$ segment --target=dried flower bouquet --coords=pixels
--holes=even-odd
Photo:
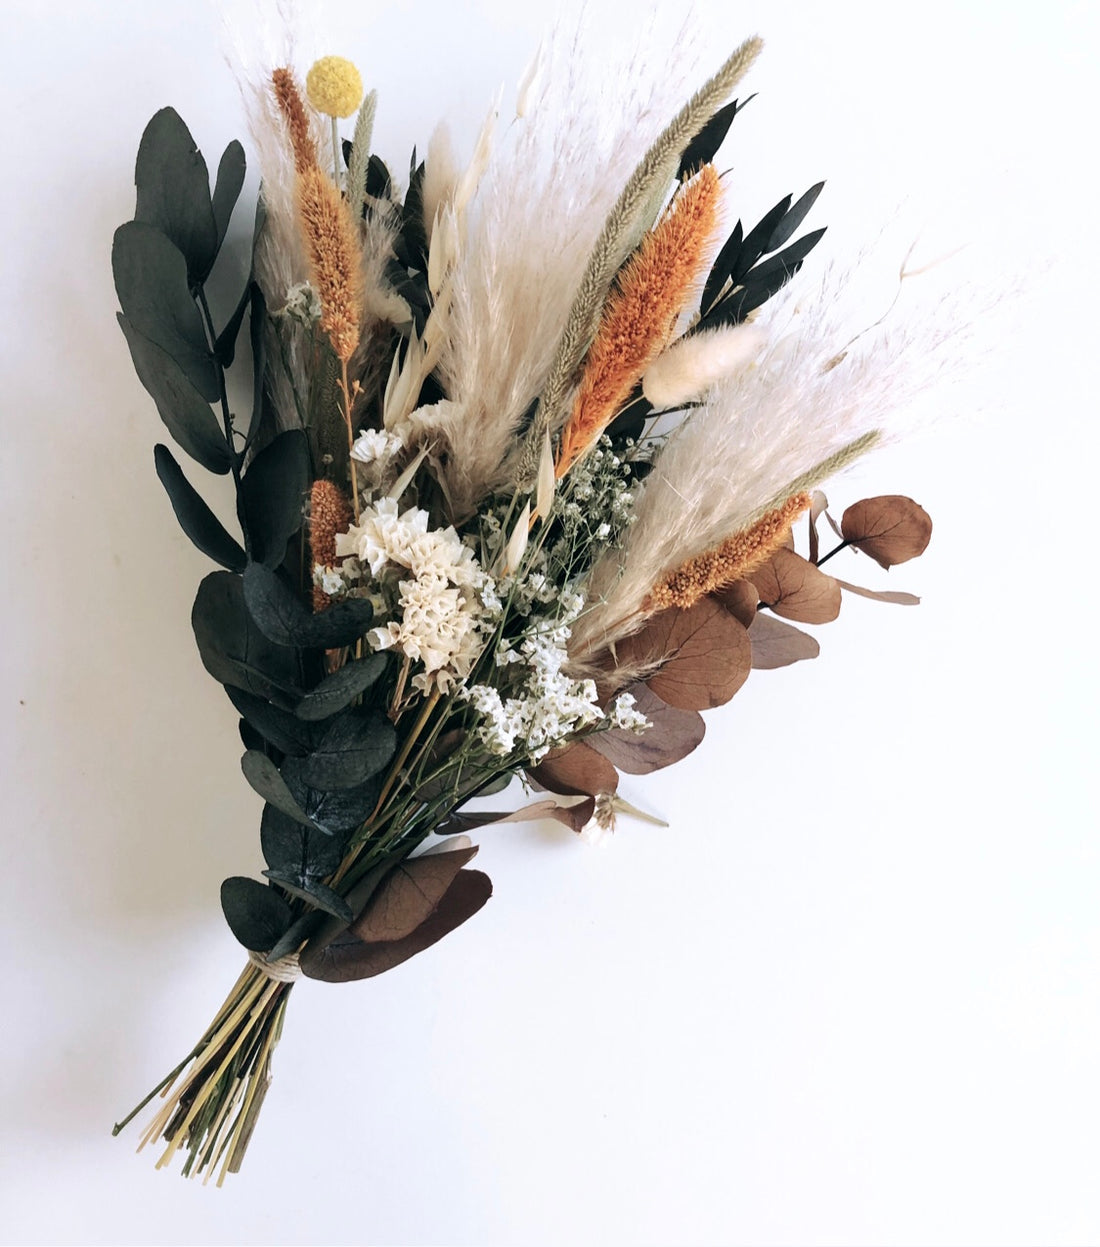
[[[932,525],[918,505],[897,495],[858,501],[834,524],[840,543],[820,553],[821,484],[876,444],[905,385],[905,353],[839,339],[830,328],[828,287],[806,286],[797,312],[788,286],[824,231],[796,235],[822,187],[784,198],[752,228],[723,229],[727,191],[714,159],[744,101],[728,101],[761,47],[748,39],[686,103],[622,177],[598,171],[562,197],[533,145],[527,163],[494,164],[492,117],[464,166],[438,134],[403,189],[370,145],[376,102],[349,61],[327,56],[300,82],[290,68],[273,66],[252,98],[253,134],[264,168],[249,278],[235,307],[216,317],[206,291],[245,177],[244,148],[232,142],[220,160],[212,193],[206,165],[181,118],[167,107],[151,119],[137,151],[135,217],[116,231],[112,256],[122,325],[138,375],[178,448],[234,485],[239,538],[220,523],[165,444],[155,447],[156,470],[184,532],[218,567],[200,583],[191,617],[201,659],[239,715],[245,777],[264,802],[260,831],[265,881],[235,876],[221,886],[222,909],[249,962],[198,1044],[138,1108],[161,1096],[141,1143],[164,1141],[159,1163],[221,1180],[239,1167],[265,1096],[291,990],[299,975],[336,983],[377,975],[423,950],[477,913],[492,893],[466,832],[501,818],[556,818],[576,831],[614,824],[619,773],[646,774],[681,759],[702,741],[702,712],[730,700],[754,667],[775,667],[817,654],[816,642],[783,620],[822,623],[837,617],[843,590],[907,601],[845,584],[820,568],[845,546],[890,567],[922,552]],[[545,794],[512,816],[463,809],[518,775]],[[226,373],[237,364],[252,368],[251,414],[231,411]],[[548,109],[533,72],[522,88],[519,127]],[[791,526],[807,515],[807,555],[795,553]],[[341,139],[338,119],[356,116],[351,140]]]

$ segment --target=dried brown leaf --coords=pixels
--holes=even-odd
[[[781,549],[766,563],[751,573],[749,578],[756,586],[762,603],[770,608],[776,615],[804,623],[823,623],[832,621],[838,616],[841,604],[841,590],[836,581],[793,551]]]
[[[538,765],[527,771],[541,787],[561,795],[596,797],[602,793],[617,791],[618,775],[614,767],[607,759],[584,742],[576,742],[562,750],[551,754]]]
[[[366,942],[390,942],[410,936],[436,909],[460,870],[478,852],[475,845],[467,849],[444,854],[422,856],[406,859],[390,872],[375,892],[364,910],[348,927],[352,935]]]
[[[717,601],[747,629],[756,617],[760,596],[758,590],[751,580],[738,580],[726,587],[713,593],[712,597]]]
[[[646,774],[663,768],[685,757],[699,745],[705,733],[705,725],[701,715],[669,706],[644,683],[636,683],[627,689],[635,698],[635,708],[650,720],[650,727],[640,734],[620,729],[597,733],[590,738],[591,747],[601,753],[621,771],[630,774]]]
[[[492,825],[528,822],[550,819],[560,822],[575,831],[579,831],[591,818],[594,812],[595,798],[590,796],[572,804],[564,805],[551,798],[532,803],[514,812],[489,810],[467,813],[455,813],[436,829],[437,834],[450,834]]]
[[[711,598],[705,598],[688,609],[671,608],[655,615],[642,630],[623,641],[618,649],[621,664],[654,669],[646,681],[654,693],[669,705],[682,710],[701,710],[724,704],[738,691],[750,672],[751,650],[746,629],[718,602]]]
[[[814,638],[768,615],[762,614],[755,620],[748,633],[752,646],[752,667],[758,669],[774,669],[819,656],[819,644]]]
[[[931,517],[909,497],[889,495],[865,499],[854,504],[845,511],[841,520],[841,531],[845,540],[854,547],[861,550],[885,568],[905,562],[920,555],[928,545],[932,531]]]
[[[303,973],[313,979],[329,982],[348,982],[374,976],[392,968],[434,944],[480,910],[492,894],[492,883],[482,871],[463,869],[454,878],[453,882],[430,915],[406,937],[392,941],[368,942],[357,938],[350,929],[342,932],[322,947],[304,951],[300,962]],[[452,857],[458,854],[444,854],[443,857]]]
[[[829,504],[826,496],[821,490],[814,490],[811,496],[811,504],[808,514],[809,560],[816,565],[820,552],[817,525],[818,520]]]
[[[920,597],[909,593],[896,591],[875,591],[838,579],[836,582],[842,589],[866,598],[889,603],[903,605],[916,605],[920,603]]]

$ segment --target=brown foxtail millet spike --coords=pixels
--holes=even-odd
[[[797,493],[777,508],[769,511],[748,528],[728,538],[716,547],[686,561],[651,590],[644,605],[645,611],[655,611],[675,606],[684,609],[693,605],[706,595],[750,574],[764,563],[779,549],[795,519],[811,505],[809,493]]]
[[[346,532],[351,522],[352,514],[351,508],[343,493],[333,482],[321,479],[314,482],[311,489],[309,538],[310,554],[313,565],[332,566],[336,561],[335,547],[337,534]],[[313,609],[318,612],[330,605],[330,600],[320,587],[314,584],[312,594]]]
[[[694,179],[681,191],[663,217],[646,236],[619,276],[617,287],[608,299],[595,337],[585,361],[580,387],[561,438],[555,470],[559,480],[595,442],[650,364],[666,345],[676,321],[704,267],[717,222],[719,179],[713,165],[705,165]]]
[[[296,172],[300,175],[307,169],[318,165],[318,159],[316,148],[311,134],[309,121],[298,87],[290,70],[284,67],[272,71],[272,83],[276,99],[288,127],[295,161]]]
[[[321,327],[329,339],[337,357],[344,365],[350,359],[359,342],[362,314],[359,244],[352,221],[339,191],[319,169],[314,166],[300,174],[297,187],[299,216],[312,278],[322,307]]]

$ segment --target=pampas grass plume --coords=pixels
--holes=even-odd
[[[659,355],[647,370],[642,380],[643,394],[656,411],[678,408],[698,398],[713,385],[744,367],[757,357],[766,343],[767,336],[763,330],[751,324],[738,324],[682,337]]]

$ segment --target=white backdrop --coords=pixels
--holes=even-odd
[[[1089,547],[1096,527],[1094,125],[1095,11],[1087,4],[717,0],[697,5],[711,42],[700,78],[749,31],[769,41],[731,155],[751,212],[827,176],[816,218],[854,247],[907,191],[939,209],[928,217],[943,238],[996,232],[997,281],[1025,271],[1030,288],[997,330],[1007,347],[971,396],[984,410],[871,460],[831,490],[838,508],[868,493],[910,493],[930,510],[937,528],[926,557],[887,576],[854,555],[839,574],[924,595],[917,610],[849,600],[814,663],[754,675],[732,704],[709,715],[704,746],[670,772],[624,783],[627,797],[669,819],[667,830],[624,821],[611,844],[592,850],[556,826],[487,829],[480,858],[497,891],[481,915],[427,954],[365,985],[297,987],[266,1107],[242,1174],[219,1193],[159,1172],[108,1129],[189,1046],[236,975],[242,957],[217,911],[220,879],[258,869],[258,803],[239,775],[235,718],[195,654],[187,617],[205,562],[179,533],[153,471],[151,447],[162,431],[115,327],[109,237],[132,212],[132,163],[143,124],[165,102],[177,106],[211,161],[244,126],[213,9],[193,0],[3,3],[2,501],[7,645],[2,649],[5,771],[3,1096],[0,1231],[9,1243],[198,1244],[1090,1244],[1100,1242],[1100,916],[1096,778],[1096,584]],[[331,1],[324,13],[381,97],[375,145],[398,167],[444,111],[467,142],[500,82],[508,99],[556,4]],[[634,20],[626,0],[592,0],[611,38]]]

